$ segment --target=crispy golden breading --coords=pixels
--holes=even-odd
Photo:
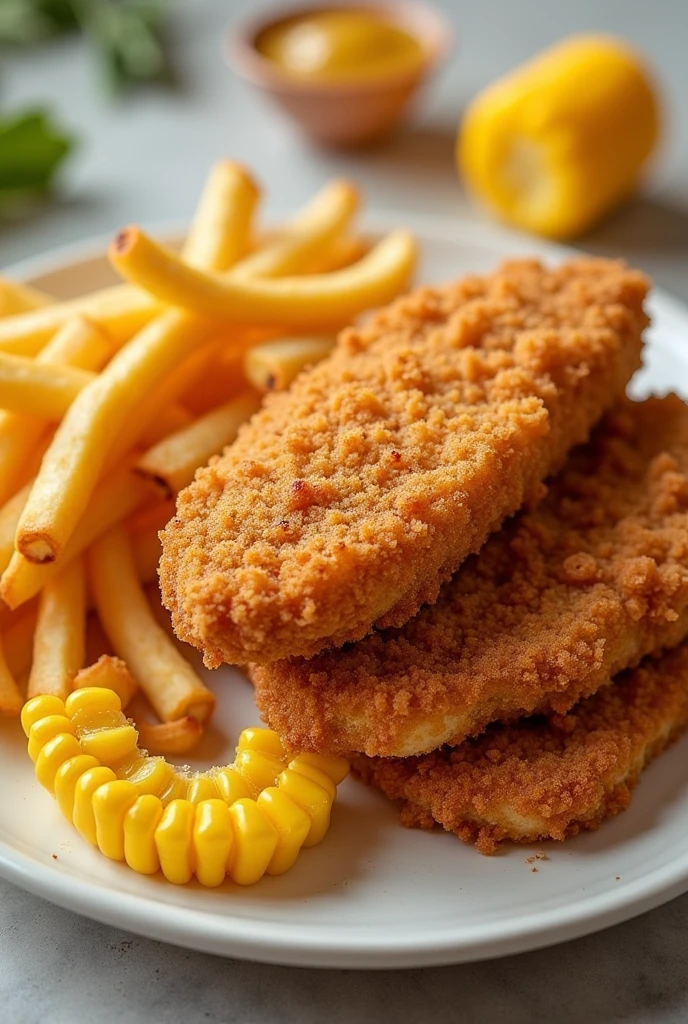
[[[612,405],[639,362],[647,278],[617,262],[580,258],[549,271],[534,261],[511,262],[489,277],[471,277],[445,288],[423,288],[380,311],[366,327],[344,332],[332,357],[298,377],[289,392],[273,395],[225,453],[197,475],[195,482],[179,495],[177,513],[162,535],[161,589],[178,635],[203,651],[206,664],[268,662],[287,656],[306,655],[362,637],[374,626],[398,626],[438,594],[440,584],[515,510],[540,495],[542,479],[561,465],[570,447],[584,440],[604,409]]]
[[[290,744],[320,750],[403,757],[459,743],[491,723],[549,709],[561,713],[655,649],[677,645],[688,632],[688,407],[675,396],[635,404],[625,399],[599,424],[590,443],[574,452],[539,507],[513,519],[446,583],[435,606],[426,607],[400,630],[380,631],[347,648],[322,654],[311,660],[295,659],[252,670],[263,718]]]
[[[354,769],[367,782],[381,789],[390,798],[403,801],[402,824],[427,828],[437,822],[466,842],[474,842],[481,853],[492,853],[500,841],[532,842],[547,838],[562,840],[584,829],[595,829],[605,819],[626,808],[644,767],[688,726],[688,649],[685,645],[655,660],[650,660],[582,702],[565,716],[525,719],[510,725],[493,725],[481,737],[419,757],[395,760],[355,756]]]

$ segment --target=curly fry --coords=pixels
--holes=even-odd
[[[153,724],[137,721],[136,726],[139,735],[140,745],[153,755],[172,756],[184,755],[191,751],[199,742],[203,734],[203,727],[194,717],[189,716],[170,722]]]
[[[138,690],[138,684],[130,672],[125,662],[116,656],[102,655],[96,662],[81,670],[76,674],[73,684],[73,689],[79,689],[87,687],[103,687],[113,690],[119,697],[123,707],[127,706]]]

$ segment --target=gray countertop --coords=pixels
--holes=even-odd
[[[452,152],[455,124],[467,99],[491,78],[567,32],[593,29],[621,32],[643,49],[654,66],[667,98],[667,140],[646,192],[580,243],[594,252],[625,256],[651,273],[660,285],[688,299],[688,60],[688,6],[684,0],[640,4],[632,0],[580,0],[575,4],[556,4],[549,0],[483,0],[472,4],[449,0],[439,4],[453,15],[459,35],[459,50],[425,97],[421,114],[405,133],[379,149],[353,154],[329,154],[312,148],[224,67],[219,54],[226,20],[255,4],[233,0],[189,0],[177,4],[175,39],[180,81],[177,91],[152,90],[116,105],[107,105],[94,87],[93,70],[83,49],[72,41],[49,44],[34,53],[4,57],[0,72],[0,109],[48,100],[82,139],[60,199],[26,221],[0,225],[0,266],[88,236],[108,234],[124,222],[185,219],[189,215],[210,161],[227,154],[249,162],[265,183],[273,208],[286,209],[306,199],[329,175],[346,173],[363,184],[369,206],[474,218],[453,172]],[[166,946],[84,920],[0,881],[0,1019],[11,1024],[162,1021],[269,1022],[429,1021],[436,1018],[518,1024],[534,1020],[676,1022],[688,1020],[688,896],[610,931],[548,950],[480,965],[403,972],[308,971],[227,961]]]

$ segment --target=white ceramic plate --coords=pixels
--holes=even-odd
[[[36,784],[18,724],[0,723],[0,872],[11,881],[74,911],[150,937],[209,952],[285,964],[357,968],[418,966],[480,959],[548,945],[600,929],[650,909],[688,889],[688,737],[649,768],[629,810],[594,833],[582,835],[562,845],[551,843],[534,848],[513,847],[486,859],[448,834],[406,831],[398,826],[395,809],[381,796],[350,779],[342,786],[328,838],[320,847],[303,852],[292,872],[245,890],[230,884],[210,892],[195,885],[178,888],[159,878],[143,878],[91,850],[63,820],[51,798]],[[405,221],[416,228],[423,248],[419,280],[437,282],[474,270],[488,270],[503,256],[532,253],[556,259],[565,251],[488,227],[403,217],[373,219],[372,228]],[[653,323],[644,368],[634,383],[636,393],[683,388],[688,394],[688,310],[659,292],[652,300]],[[208,676],[220,703],[198,765],[231,760],[238,730],[257,719],[250,686],[236,671],[222,670]],[[102,246],[68,250],[12,269],[16,275],[67,297],[108,282]],[[549,858],[532,865],[526,861],[538,849]]]

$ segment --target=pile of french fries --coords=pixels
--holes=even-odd
[[[178,254],[164,248],[135,226],[118,233],[110,248],[110,261],[126,282],[70,301],[56,301],[32,288],[0,279],[0,715],[17,715],[27,697],[52,693],[64,699],[75,686],[112,686],[137,722],[142,744],[155,754],[180,754],[192,749],[214,709],[214,698],[183,653],[157,600],[158,532],[174,513],[175,494],[192,480],[196,469],[232,442],[241,424],[259,407],[262,392],[286,387],[303,367],[321,360],[331,349],[336,331],[366,310],[389,301],[406,287],[414,266],[415,244],[409,233],[396,230],[372,246],[350,230],[360,197],[348,181],[332,182],[279,230],[260,234],[255,223],[260,191],[245,168],[227,160],[212,167],[187,238]]]

